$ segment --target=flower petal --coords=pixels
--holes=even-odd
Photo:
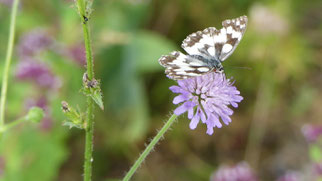
[[[194,115],[194,107],[192,107],[188,109],[188,119],[192,119]]]
[[[214,131],[213,128],[213,127],[207,125],[207,132],[205,132],[209,135],[212,135]]]
[[[223,114],[225,114],[229,116],[233,114],[233,110],[228,107],[225,105],[223,105],[221,109]]]
[[[200,117],[202,122],[205,123],[207,119],[206,118],[205,114],[201,109],[200,111]]]
[[[199,122],[200,118],[198,114],[195,114],[195,115],[192,119],[189,125],[190,129],[192,129],[192,130],[196,128]]]
[[[208,124],[213,127],[216,127],[221,128],[222,126],[222,125],[219,120],[219,119],[216,115],[212,114],[210,114],[206,123],[208,126]]]
[[[239,107],[238,106],[238,104],[234,102],[231,102],[231,105],[235,108]]]
[[[222,126],[221,122],[220,122],[218,117],[214,115],[213,121],[214,121],[216,127],[221,128]]]
[[[185,83],[185,80],[179,80],[177,81],[179,86],[184,89],[187,90],[188,90]]]
[[[220,114],[222,121],[223,119],[223,122],[227,125],[231,122],[231,118],[228,116],[224,114],[222,114],[221,116]]]
[[[174,110],[174,113],[178,116],[185,112],[189,109],[195,106],[195,103],[191,102],[192,101],[188,101],[184,103]]]
[[[174,93],[182,93],[182,88],[178,86],[172,86],[168,88]]]
[[[189,96],[190,95],[185,94],[181,94],[177,96],[173,99],[173,104],[177,104],[181,103],[190,99]]]

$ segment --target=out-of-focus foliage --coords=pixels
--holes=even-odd
[[[302,126],[307,123],[321,124],[322,84],[321,65],[322,53],[322,2],[318,0],[305,1],[293,0],[274,1],[230,0],[211,1],[155,0],[93,0],[94,10],[89,21],[91,29],[96,77],[100,81],[103,94],[104,112],[97,107],[95,114],[94,169],[93,180],[105,180],[121,178],[143,149],[146,141],[154,135],[174,108],[171,102],[174,95],[167,88],[176,83],[166,78],[157,60],[162,55],[175,50],[183,51],[180,47],[182,40],[189,34],[210,26],[221,27],[221,21],[247,14],[249,23],[244,37],[232,56],[223,63],[226,75],[235,79],[235,83],[244,98],[233,116],[231,124],[215,131],[213,137],[205,134],[206,127],[200,126],[192,132],[189,128],[189,122],[184,116],[173,126],[173,130],[166,134],[166,138],[148,158],[145,163],[138,171],[133,180],[208,180],[213,172],[222,164],[232,164],[246,160],[262,180],[274,180],[289,170],[303,171],[310,162],[308,146],[300,131]],[[46,116],[39,126],[24,124],[7,132],[0,146],[0,179],[8,181],[43,181],[50,180],[73,181],[82,179],[84,136],[83,131],[62,126],[64,118],[61,108],[61,100],[68,100],[69,104],[84,110],[86,100],[80,91],[84,69],[84,52],[81,23],[73,2],[69,0],[51,0],[47,1],[35,0],[21,0],[17,21],[17,36],[8,94],[6,123],[26,114],[29,107],[35,105],[44,107]],[[35,59],[49,69],[57,84],[54,88],[45,88],[38,85],[35,81],[22,79],[18,75],[17,67],[23,62],[30,61],[19,55],[18,48],[26,34],[38,29],[45,31],[53,41],[47,48],[28,58]],[[0,63],[1,79],[7,43],[10,8],[0,0]],[[235,68],[239,66],[251,68],[251,70]]]

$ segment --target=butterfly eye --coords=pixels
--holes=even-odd
[[[220,69],[219,67],[217,71],[220,73],[223,73],[224,71],[223,67],[220,67]]]

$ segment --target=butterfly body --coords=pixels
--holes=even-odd
[[[183,42],[181,46],[188,54],[188,56],[178,51],[175,51],[167,55],[162,56],[159,60],[159,63],[166,68],[165,72],[169,78],[176,80],[188,78],[201,75],[213,71],[219,72],[223,72],[222,62],[230,56],[237,46],[241,39],[246,29],[247,21],[247,16],[242,16],[235,19],[230,20],[226,20],[222,22],[223,28],[218,30],[214,27],[210,27],[192,34],[188,36]]]
[[[194,59],[197,59],[207,64],[209,66],[207,67],[212,67],[212,69],[209,69],[209,73],[211,71],[219,72],[222,72],[223,71],[223,67],[220,60],[219,60],[215,57],[210,56],[194,55],[187,55]]]

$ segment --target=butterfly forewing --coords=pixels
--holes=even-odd
[[[236,48],[240,41],[243,36],[246,29],[247,23],[247,17],[245,16],[241,16],[241,17],[234,19],[230,20],[226,20],[222,22],[223,29],[222,27],[222,29],[225,33],[227,37],[227,41],[222,45],[222,49],[220,51],[219,60],[222,61],[223,61],[229,57]]]
[[[183,42],[181,46],[188,54],[193,55],[211,56],[215,56],[215,52],[214,45],[215,40],[214,37],[219,34],[219,31],[215,29],[217,28],[211,27],[207,28],[202,31],[199,31],[195,33],[190,34]]]

